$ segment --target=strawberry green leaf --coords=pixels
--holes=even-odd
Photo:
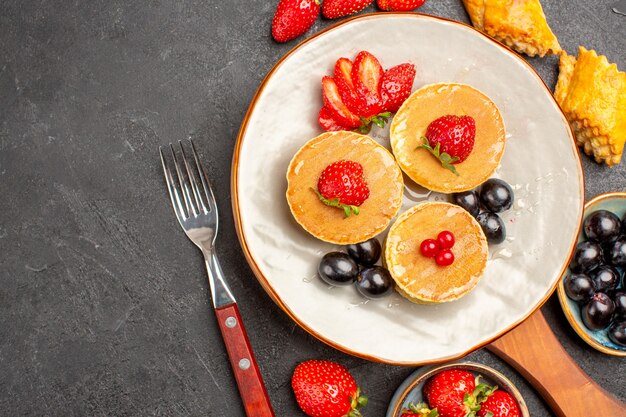
[[[341,203],[339,198],[327,199],[322,196],[318,191],[313,189],[313,190],[318,196],[321,202],[328,206],[340,208],[344,210],[345,217],[349,217],[352,213],[356,215],[360,214],[360,208],[353,205],[349,205]]]
[[[350,397],[351,410],[346,417],[362,417],[362,415],[358,408],[366,406],[368,403],[368,398],[361,394],[360,388],[358,386],[354,397]]]
[[[359,132],[359,133],[366,134],[371,130],[371,124],[369,119],[361,117],[361,125],[355,130]]]
[[[441,163],[443,167],[449,170],[458,176],[458,172],[453,164],[455,162],[460,158],[454,157],[445,152],[443,153],[440,152],[440,143],[437,143],[433,150],[426,137],[422,137],[424,143],[420,144],[416,149],[423,148],[427,150],[438,159]]]
[[[384,118],[377,117],[373,117],[372,120],[373,123],[382,128],[384,128],[384,127],[386,120],[382,119]]]
[[[363,134],[367,134],[371,129],[371,125],[375,124],[383,129],[388,120],[388,118],[391,117],[392,112],[383,112],[376,115],[368,117],[360,117],[361,125],[355,130]]]
[[[321,195],[318,190],[311,188],[311,190],[315,192],[321,202],[328,206],[335,207],[343,209],[345,217],[350,217],[351,214],[359,215],[360,211],[359,207],[352,205],[348,205],[341,203],[339,198],[327,199]]]
[[[408,406],[408,410],[412,412],[421,417],[439,417],[439,414],[436,408],[431,410],[427,404],[422,402],[417,404],[409,403]]]

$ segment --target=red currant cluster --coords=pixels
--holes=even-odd
[[[445,230],[438,234],[437,239],[425,239],[420,246],[420,251],[423,256],[430,257],[434,257],[437,265],[444,266],[450,266],[454,261],[454,255],[451,250],[455,242],[454,234],[449,231]]]

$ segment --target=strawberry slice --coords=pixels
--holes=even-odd
[[[381,99],[384,110],[392,112],[396,112],[404,101],[408,98],[411,93],[413,83],[416,73],[414,64],[404,63],[391,68],[384,72],[381,81]]]
[[[338,87],[333,77],[328,76],[324,76],[322,80],[322,87],[324,106],[329,110],[333,117],[339,124],[348,128],[354,128],[359,127],[361,123],[360,118],[349,110],[342,100]]]
[[[357,94],[360,99],[364,101],[366,105],[363,112],[358,115],[363,117],[369,117],[380,113],[383,108],[380,95],[380,82],[384,72],[382,67],[377,58],[367,51],[360,51],[356,57],[351,72],[351,77]]]
[[[346,105],[350,111],[359,116],[369,113],[367,109],[368,105],[367,100],[356,92],[352,76],[353,62],[346,58],[341,58],[337,60],[334,71],[334,78],[337,84],[342,100]]]
[[[350,128],[344,126],[339,123],[335,118],[332,111],[326,107],[322,107],[319,113],[318,120],[319,125],[326,131],[332,131],[349,130]]]

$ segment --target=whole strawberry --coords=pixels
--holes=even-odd
[[[418,147],[427,149],[436,157],[440,160],[443,166],[458,175],[457,171],[453,165],[464,161],[470,154],[474,145],[476,130],[475,120],[470,116],[466,116],[447,115],[438,118],[431,122],[427,128],[425,135],[426,142]]]
[[[303,34],[310,29],[319,15],[320,11],[320,5],[319,0],[280,0],[277,7],[272,23],[272,36],[278,42],[286,42],[295,38]]]
[[[373,0],[324,0],[322,8],[322,12],[323,16],[329,19],[333,19],[354,14],[359,12],[365,8],[373,2]]]
[[[333,163],[326,167],[322,172],[319,178],[317,186],[317,191],[318,196],[323,203],[329,206],[342,208],[346,217],[348,217],[353,213],[358,215],[360,211],[358,207],[369,197],[369,189],[365,180],[362,165],[356,162],[347,160],[343,160]]]
[[[358,407],[367,405],[367,398],[360,395],[360,390],[357,386],[355,381],[346,368],[334,362],[321,360],[310,360],[299,364],[295,369],[292,379],[292,387],[298,404],[304,413],[311,417],[361,417]]]
[[[441,417],[463,417],[477,410],[478,408],[473,399],[473,394],[476,387],[474,375],[467,371],[459,369],[449,369],[440,372],[428,380],[424,386],[423,391],[429,406],[436,409]]]
[[[487,397],[487,398],[482,404],[480,409],[477,414],[478,417],[520,417],[520,410],[516,400],[507,392],[499,390],[497,390]]]
[[[378,8],[384,11],[410,11],[415,9],[419,7],[424,4],[426,0],[377,0],[377,4]]]

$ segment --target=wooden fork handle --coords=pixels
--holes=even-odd
[[[259,369],[246,333],[237,304],[231,304],[227,306],[215,309],[216,315],[234,374],[247,416],[252,417],[275,417],[274,413]]]
[[[541,394],[558,417],[578,417],[601,416],[626,417],[626,405],[605,391],[590,378],[575,362],[564,349],[549,327],[540,310],[538,310],[514,329],[486,347],[502,358],[520,372]]]

